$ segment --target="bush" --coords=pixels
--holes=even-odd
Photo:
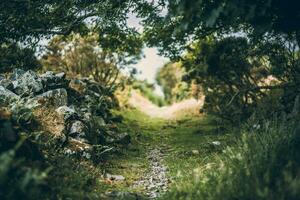
[[[0,199],[37,199],[42,196],[42,191],[47,173],[41,170],[38,163],[33,161],[30,157],[34,155],[28,155],[24,156],[20,155],[28,150],[27,148],[31,148],[33,144],[28,144],[27,141],[19,140],[19,142],[12,148],[6,151],[0,153]],[[4,142],[3,137],[1,143]]]
[[[1,44],[0,47],[0,73],[13,71],[12,70],[15,68],[20,68],[25,70],[32,69],[36,69],[40,67],[41,66],[36,57],[34,54],[35,53],[33,49],[27,48],[20,48],[18,44],[13,43],[9,43],[11,44]]]
[[[42,191],[45,185],[45,179],[47,175],[45,168],[46,165],[43,158],[40,148],[34,138],[37,137],[37,133],[28,130],[33,124],[32,108],[37,104],[31,104],[20,100],[10,105],[10,108],[4,107],[0,107],[0,199],[41,199]]]
[[[274,120],[270,122],[266,122],[262,125],[255,125],[250,128],[245,128],[240,142],[235,147],[228,147],[220,157],[216,157],[214,163],[209,163],[202,169],[196,170],[196,179],[190,184],[183,186],[172,191],[168,194],[166,199],[203,199],[214,200],[221,199],[225,200],[240,199],[299,199],[300,193],[300,180],[299,176],[300,170],[300,154],[298,150],[300,145],[300,128],[293,129],[293,124],[285,121]]]

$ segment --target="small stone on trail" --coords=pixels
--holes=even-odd
[[[134,183],[133,187],[138,187],[142,186],[146,191],[148,198],[153,199],[158,197],[162,194],[167,191],[170,180],[167,175],[167,170],[168,170],[166,166],[164,166],[163,161],[164,153],[163,155],[164,150],[160,148],[156,148],[151,150],[148,154],[147,158],[149,159],[151,168],[149,172],[146,174],[139,180]]]
[[[222,145],[221,144],[221,142],[219,141],[213,141],[212,144],[216,146]]]
[[[195,155],[199,155],[199,151],[197,150],[192,150],[192,153]]]
[[[56,89],[48,91],[39,95],[33,98],[35,99],[39,102],[43,101],[43,105],[49,105],[59,108],[57,107],[63,106],[67,106],[68,101],[68,97],[66,89],[62,88],[58,88],[60,89]]]
[[[58,114],[64,117],[64,120],[74,119],[78,118],[78,115],[74,109],[67,106],[62,106],[58,108],[57,107],[56,111]]]
[[[72,136],[78,136],[80,137],[85,136],[85,126],[82,122],[78,120],[79,121],[75,121],[71,126],[69,135]]]
[[[106,174],[107,179],[114,181],[121,181],[125,180],[125,177],[121,175],[116,175]]]

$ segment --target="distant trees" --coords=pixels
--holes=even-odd
[[[174,62],[171,62],[166,64],[157,72],[156,79],[157,83],[162,87],[164,94],[164,95],[166,102],[170,104],[170,103],[182,100],[191,96],[191,92],[190,87],[187,82],[182,82],[182,78],[185,72],[184,68],[182,67],[182,63],[178,62],[172,63]]]
[[[300,65],[299,47],[300,41],[300,12],[298,2],[294,0],[286,2],[278,0],[262,1],[233,0],[215,1],[194,1],[181,0],[167,2],[168,11],[166,15],[153,20],[146,21],[145,36],[149,45],[158,45],[162,53],[166,54],[181,62],[187,73],[185,80],[196,80],[198,84],[203,85],[206,98],[205,108],[207,112],[220,115],[232,121],[247,119],[257,108],[259,103],[270,97],[271,90],[277,90],[284,94],[273,98],[281,102],[286,111],[290,111],[296,98],[300,93],[299,89]],[[277,84],[265,84],[263,80],[269,80],[270,76]]]
[[[98,34],[89,34],[85,36],[81,36],[80,34],[71,34],[67,37],[59,36],[54,37],[46,48],[46,52],[43,56],[41,60],[44,68],[48,70],[59,71],[64,71],[73,76],[78,76],[91,77],[102,85],[103,88],[112,89],[117,86],[117,81],[120,81],[120,69],[126,64],[134,62],[139,57],[139,53],[131,57],[128,55],[123,55],[121,51],[119,54],[100,47],[99,42],[101,39]],[[141,51],[141,47],[135,50],[137,52]]]

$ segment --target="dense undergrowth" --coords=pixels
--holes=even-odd
[[[195,169],[195,175],[194,179],[186,181],[174,188],[165,196],[161,199],[298,199],[300,183],[299,176],[300,169],[299,138],[299,127],[295,128],[295,124],[281,119],[274,119],[250,128],[245,128],[241,130],[241,137],[235,145],[229,146],[223,150],[221,154],[214,155],[212,160],[199,168]]]
[[[20,147],[16,146],[13,150],[6,151],[1,154],[1,183],[6,192],[1,194],[1,199],[14,199],[18,198],[27,199],[37,198],[54,199],[63,199],[67,198],[78,199],[95,199],[104,198],[103,194],[110,191],[134,192],[141,194],[145,192],[143,188],[130,188],[132,184],[148,171],[147,149],[156,146],[162,147],[166,154],[165,163],[169,169],[168,175],[172,180],[169,192],[159,198],[164,199],[298,199],[300,158],[298,150],[299,145],[299,129],[295,119],[276,118],[255,124],[246,124],[240,129],[218,128],[219,119],[209,116],[190,116],[186,115],[176,120],[167,120],[156,118],[150,118],[138,110],[132,109],[114,111],[112,115],[122,115],[123,121],[118,124],[120,130],[130,132],[132,143],[127,147],[114,152],[110,152],[101,162],[96,163],[76,158],[69,158],[64,155],[57,154],[56,150],[41,144],[38,152],[44,152],[44,158],[36,157],[40,153],[33,154],[33,149],[26,155],[17,153]],[[103,177],[104,173],[121,174],[127,179],[122,182],[110,182]],[[37,145],[30,143],[31,148]],[[48,149],[46,155],[44,149]],[[20,173],[15,173],[14,169]]]

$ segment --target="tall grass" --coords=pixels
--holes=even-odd
[[[239,142],[233,147],[229,147],[220,155],[215,157],[213,162],[209,163],[200,169],[194,169],[195,178],[189,182],[171,190],[163,199],[190,199],[221,200],[260,199],[279,199],[300,199],[300,127],[296,128],[295,123],[273,119],[275,120],[265,122],[259,126],[248,128],[241,130],[242,136]]]

